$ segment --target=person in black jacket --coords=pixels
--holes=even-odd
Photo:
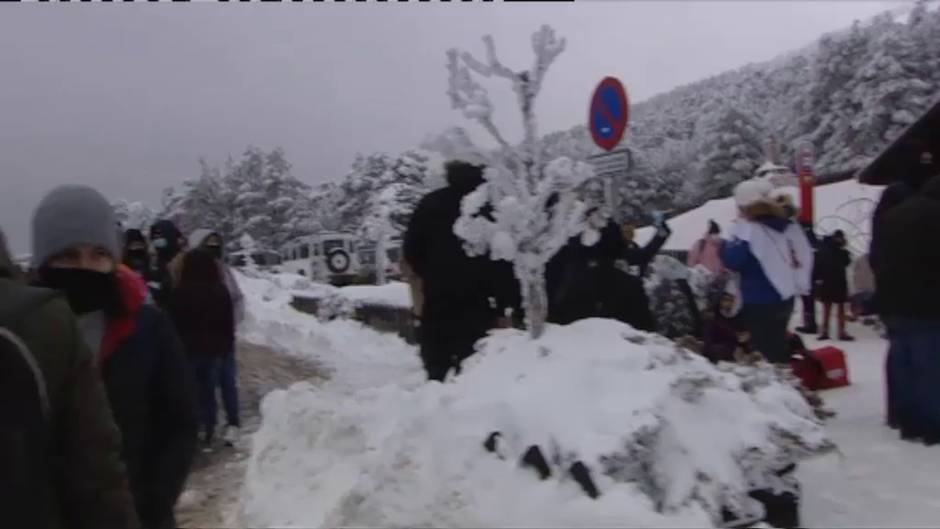
[[[209,250],[197,249],[186,253],[182,265],[180,282],[172,292],[168,308],[171,317],[181,338],[192,365],[196,378],[205,445],[210,448],[214,439],[218,412],[216,394],[223,358],[234,351],[235,341],[235,325],[232,299],[222,277],[219,265]]]
[[[885,252],[883,248],[887,238],[884,234],[885,219],[888,213],[914,196],[925,182],[937,172],[929,153],[923,153],[920,166],[910,174],[904,175],[885,189],[873,213],[869,254],[870,265],[875,279],[875,290],[872,302],[873,309],[886,324],[892,317],[890,308],[881,302],[881,290],[880,285],[882,281]],[[897,397],[900,383],[895,374],[898,361],[895,354],[898,348],[890,347],[886,359],[885,368],[886,378],[886,424],[892,428],[898,428]]]
[[[889,359],[890,370],[889,391],[893,391],[894,418],[903,438],[933,444],[940,443],[940,398],[935,389],[940,376],[940,356],[937,351],[940,340],[940,227],[940,175],[925,183],[918,193],[892,208],[883,217],[881,249],[877,278],[880,308],[885,314],[890,344]]]
[[[179,266],[178,261],[182,259],[182,253],[185,249],[186,239],[172,221],[163,219],[156,222],[150,229],[150,241],[156,253],[156,257],[146,278],[152,296],[158,306],[165,308],[170,298],[170,294],[174,286],[172,268]]]
[[[421,355],[429,380],[443,380],[451,369],[459,370],[462,361],[474,353],[474,343],[495,326],[510,326],[505,309],[519,309],[519,286],[509,262],[491,260],[488,256],[468,257],[453,227],[460,214],[461,200],[484,182],[482,168],[463,162],[449,162],[446,167],[448,186],[424,196],[414,211],[405,234],[403,246],[405,260],[423,283],[423,301],[420,344]]]
[[[193,383],[180,341],[170,322],[158,308],[147,303],[147,289],[141,277],[119,262],[120,246],[112,208],[103,196],[91,188],[80,186],[63,186],[52,191],[41,201],[34,214],[32,229],[33,262],[41,285],[63,292],[78,320],[81,336],[93,352],[101,372],[109,402],[123,441],[122,454],[141,524],[147,529],[166,529],[175,527],[173,508],[186,480],[194,454],[197,427]]]
[[[819,340],[828,340],[831,316],[833,305],[837,310],[838,340],[847,341],[855,340],[846,331],[846,314],[845,307],[848,300],[848,287],[847,270],[851,263],[851,256],[846,248],[847,242],[843,230],[836,230],[831,236],[824,238],[816,254],[813,271],[815,291],[824,308],[821,330]]]
[[[653,331],[655,327],[649,305],[649,300],[640,278],[617,267],[616,262],[626,251],[620,228],[614,221],[608,221],[600,230],[600,239],[593,245],[585,245],[581,237],[574,237],[551,259],[546,267],[546,285],[549,301],[549,322],[561,324],[568,324],[578,320],[595,317],[614,319],[628,324],[640,330]]]
[[[122,260],[124,264],[145,278],[150,270],[150,257],[146,239],[143,233],[137,229],[128,229],[123,233],[124,243]]]
[[[618,265],[622,268],[626,267],[626,271],[630,274],[641,278],[645,277],[650,264],[668,240],[672,233],[664,218],[660,215],[656,215],[654,219],[655,234],[646,245],[641,247],[635,240],[635,229],[632,224],[626,223],[620,228],[624,244]]]

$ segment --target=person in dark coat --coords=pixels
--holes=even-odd
[[[818,334],[819,330],[816,320],[816,301],[817,295],[814,284],[809,294],[801,296],[801,300],[803,324],[795,330],[803,334]],[[815,255],[818,250],[820,245],[820,241],[816,234],[812,223],[804,222],[798,222],[806,235]]]
[[[889,359],[893,381],[888,390],[893,392],[893,418],[903,438],[922,441],[929,445],[940,443],[940,398],[935,389],[940,376],[940,273],[940,205],[940,176],[936,176],[923,185],[918,193],[890,209],[883,218],[879,265],[876,279],[880,308],[885,315],[890,344]]]
[[[461,200],[484,182],[482,168],[463,162],[449,162],[446,168],[448,185],[423,197],[415,209],[405,234],[403,245],[405,259],[423,285],[423,301],[420,344],[421,355],[429,380],[443,380],[451,369],[459,370],[461,362],[474,353],[474,344],[495,326],[509,326],[505,310],[520,307],[519,285],[509,262],[491,260],[488,256],[468,257],[453,227],[460,214]]]
[[[581,237],[574,237],[546,265],[546,286],[549,302],[548,322],[566,324],[583,319],[596,317],[614,319],[630,325],[639,330],[653,331],[655,326],[649,306],[649,300],[640,278],[617,267],[617,261],[626,251],[620,229],[614,221],[607,221],[600,230],[599,240],[593,245],[585,245]]]
[[[31,287],[15,279],[4,238],[0,231],[0,351],[11,352],[11,346],[20,354],[0,355],[0,414],[3,418],[0,440],[0,510],[4,527],[46,529],[130,529],[140,527],[121,455],[120,433],[114,421],[100,376],[89,350],[79,333],[76,321],[63,296],[51,290]]]
[[[848,301],[848,284],[847,271],[851,263],[851,256],[846,248],[847,242],[843,230],[837,230],[830,236],[824,238],[816,254],[813,272],[815,289],[818,298],[824,309],[821,330],[819,340],[828,340],[832,309],[835,305],[837,313],[838,339],[844,341],[851,341],[855,339],[846,333],[846,317],[845,306]]]
[[[645,246],[640,246],[635,240],[635,229],[632,224],[626,223],[621,228],[621,232],[624,243],[619,260],[618,266],[622,268],[626,267],[626,272],[640,278],[645,278],[650,264],[668,240],[672,232],[662,215],[657,215],[654,219],[655,234]]]
[[[182,266],[180,282],[172,292],[168,309],[188,355],[196,377],[205,445],[211,447],[215,434],[218,411],[216,392],[220,377],[223,359],[234,351],[235,341],[235,322],[232,298],[222,276],[220,267],[212,253],[204,249],[195,249],[185,255]]]
[[[186,239],[180,231],[172,221],[163,219],[156,222],[150,229],[150,241],[156,253],[156,257],[146,278],[152,296],[158,306],[165,308],[169,300],[170,294],[174,285],[172,270],[178,267],[182,257],[182,253],[186,247]]]
[[[123,456],[140,521],[145,529],[165,529],[175,527],[173,508],[186,480],[194,454],[197,426],[193,383],[183,349],[171,323],[158,308],[147,303],[147,289],[141,277],[119,262],[120,248],[112,207],[100,193],[85,186],[63,186],[52,191],[42,200],[34,213],[32,227],[33,265],[37,268],[40,285],[63,292],[78,320],[80,332],[88,347],[95,352],[115,421],[121,431]]]
[[[149,250],[145,236],[139,229],[128,229],[123,233],[124,241],[122,260],[124,264],[145,278],[150,271],[150,257]]]
[[[880,302],[880,286],[884,256],[883,246],[886,239],[884,232],[885,218],[888,212],[916,195],[923,183],[936,173],[936,167],[932,162],[932,158],[923,154],[919,168],[910,174],[904,175],[885,189],[873,213],[869,257],[870,264],[875,280],[875,291],[871,302],[875,311],[885,323],[891,319],[890,308]],[[900,348],[890,347],[885,361],[886,401],[886,424],[896,430],[899,426],[897,419],[897,401],[895,397],[900,383],[895,374],[896,360],[893,353]]]

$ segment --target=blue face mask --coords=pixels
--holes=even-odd
[[[167,240],[164,238],[159,238],[152,241],[152,245],[156,248],[160,249],[168,247],[167,246]]]

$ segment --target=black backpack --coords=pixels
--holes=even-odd
[[[51,409],[45,379],[35,358],[27,345],[17,332],[21,322],[40,306],[54,297],[55,293],[48,290],[17,286],[4,292],[3,308],[0,312],[0,510],[6,527],[44,527],[48,525],[53,492],[50,488],[51,456],[55,451],[52,444],[51,425]]]

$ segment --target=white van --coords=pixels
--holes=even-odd
[[[323,232],[316,234],[297,238],[287,243],[281,250],[282,272],[304,275],[314,280],[339,286],[351,284],[361,273],[361,266],[358,251],[358,239],[353,234],[334,232]]]

